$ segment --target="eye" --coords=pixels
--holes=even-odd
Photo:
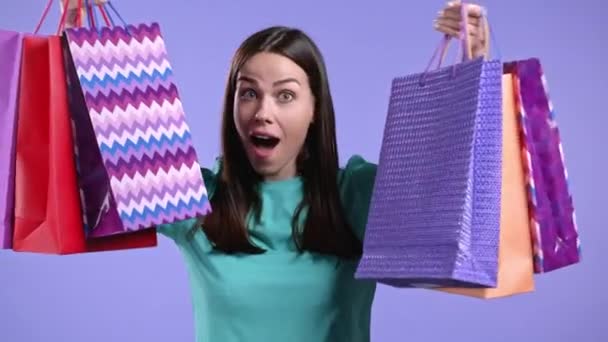
[[[290,91],[283,91],[281,92],[280,92],[278,97],[280,102],[284,103],[292,101],[295,97],[294,93]]]
[[[247,100],[254,99],[256,98],[257,94],[254,89],[249,88],[245,88],[247,89],[243,89],[240,93],[240,98],[243,99]]]

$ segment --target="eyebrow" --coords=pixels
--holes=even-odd
[[[301,85],[299,81],[295,78],[291,77],[289,78],[288,78],[277,81],[274,82],[273,85],[274,86],[291,82],[294,82],[298,84],[299,85]],[[250,77],[246,76],[242,75],[244,76],[239,76],[238,81],[244,81],[252,83],[257,84],[257,81],[254,79]]]

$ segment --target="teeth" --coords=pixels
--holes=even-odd
[[[269,140],[273,138],[269,136],[256,135],[253,135],[253,137],[260,139]]]

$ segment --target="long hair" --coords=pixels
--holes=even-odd
[[[256,32],[245,40],[237,50],[233,58],[225,92],[221,134],[222,156],[216,188],[211,203],[214,211],[203,220],[203,230],[216,249],[229,253],[242,253],[259,254],[265,251],[250,241],[247,226],[247,219],[251,213],[255,219],[260,217],[261,200],[257,192],[257,186],[261,179],[250,164],[236,129],[233,113],[233,105],[236,89],[237,74],[250,57],[260,52],[269,52],[279,54],[290,59],[306,72],[315,101],[314,108],[314,122],[310,127],[298,160],[298,169],[303,181],[304,195],[292,218],[292,236],[298,249],[353,259],[362,253],[362,246],[346,219],[340,197],[337,178],[339,168],[334,109],[325,65],[321,53],[313,41],[301,30],[279,26],[275,26]],[[305,212],[305,220],[299,217]],[[302,227],[297,223],[304,221]]]

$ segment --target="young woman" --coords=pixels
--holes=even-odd
[[[327,73],[322,56],[314,42],[300,30],[284,27],[271,27],[253,34],[244,41],[235,54],[226,87],[221,132],[221,156],[213,167],[202,171],[213,209],[209,216],[157,227],[159,232],[175,241],[187,263],[194,306],[197,341],[226,342],[244,341],[253,342],[283,341],[288,342],[362,342],[370,340],[370,313],[375,290],[374,282],[353,279],[360,255],[376,167],[359,156],[350,157],[343,168],[339,168],[334,111]],[[436,29],[447,34],[458,35],[460,19],[459,4],[448,4],[436,20]],[[480,7],[473,7],[467,20],[471,30],[474,51],[482,50],[485,38],[476,35]]]

